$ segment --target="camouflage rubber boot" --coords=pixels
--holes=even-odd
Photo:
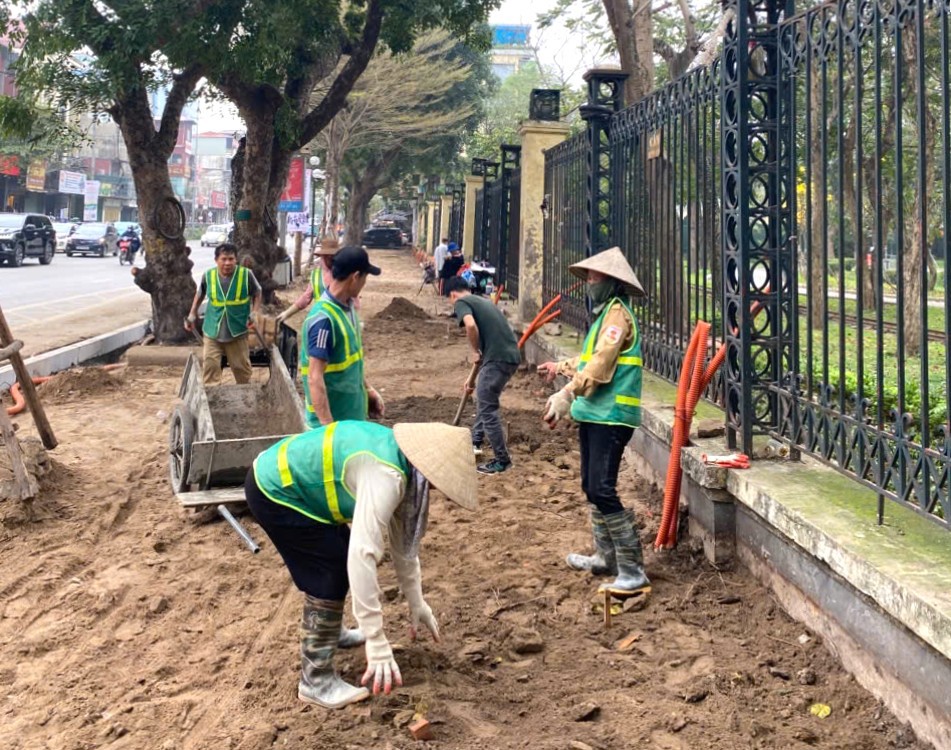
[[[339,708],[368,698],[370,694],[368,690],[348,684],[336,674],[333,664],[333,660],[341,634],[343,601],[328,601],[306,595],[301,625],[300,647],[301,651],[301,677],[298,690],[298,696],[300,700],[327,708]]]
[[[650,592],[650,582],[643,568],[643,553],[639,537],[630,512],[626,510],[619,513],[604,515],[604,520],[615,550],[618,574],[616,579],[599,587],[599,592],[609,591],[612,595],[622,598]]]
[[[569,554],[566,559],[568,566],[575,570],[588,571],[596,575],[617,575],[617,567],[615,549],[601,513],[597,508],[591,506],[591,521],[593,537],[595,548],[594,554],[588,556],[575,553]]]

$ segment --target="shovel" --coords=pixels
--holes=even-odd
[[[454,418],[452,422],[452,426],[458,426],[461,420],[462,414],[470,396],[470,389],[474,387],[479,368],[479,362],[472,365],[469,375],[466,381],[465,388]]]

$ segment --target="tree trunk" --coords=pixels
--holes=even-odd
[[[617,46],[622,70],[630,74],[625,84],[625,97],[627,106],[638,102],[654,88],[653,33],[651,0],[635,3],[633,9],[630,0],[602,0]]]
[[[284,253],[277,243],[277,203],[285,183],[290,162],[290,154],[281,150],[275,143],[274,115],[275,109],[263,94],[256,98],[256,107],[252,110],[243,107],[239,109],[248,129],[245,139],[245,150],[241,181],[241,196],[239,208],[249,213],[249,217],[240,222],[241,228],[235,235],[241,260],[250,259],[250,266],[262,287],[263,302],[273,302],[276,285],[273,280],[273,270]]]
[[[134,89],[112,106],[111,113],[120,128],[127,150],[136,189],[146,268],[132,270],[135,285],[151,296],[153,334],[160,343],[177,343],[189,340],[191,336],[184,329],[184,321],[189,312],[196,289],[191,273],[193,266],[184,237],[169,240],[159,232],[155,217],[168,202],[177,200],[172,188],[166,161],[175,146],[180,108],[194,84],[190,78],[175,83],[168,99],[160,131],[156,131],[148,99],[143,89]]]

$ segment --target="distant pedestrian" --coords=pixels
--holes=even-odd
[[[442,293],[442,289],[441,272],[449,253],[448,252],[449,239],[444,237],[434,250],[433,257],[433,261],[436,277],[439,279],[440,293]]]
[[[449,293],[446,282],[451,278],[455,277],[464,264],[464,259],[462,251],[456,242],[450,242],[448,247],[449,255],[442,267],[440,275],[442,282],[442,295],[447,297]]]
[[[493,460],[478,465],[477,470],[483,474],[496,474],[506,471],[512,464],[506,443],[500,413],[500,395],[518,367],[522,359],[511,327],[498,308],[488,299],[471,294],[467,281],[459,276],[447,280],[448,293],[454,305],[454,311],[460,325],[465,327],[472,362],[479,365],[479,375],[475,390],[477,405],[476,419],[472,429],[472,442],[477,456],[481,451],[482,443],[487,437],[493,451]]]
[[[226,356],[236,382],[240,384],[249,382],[252,372],[248,339],[248,331],[253,328],[253,316],[258,313],[261,301],[261,288],[252,271],[238,262],[236,245],[224,243],[215,248],[215,267],[205,272],[194,298],[191,309],[185,323],[185,330],[193,331],[197,318],[197,312],[202,300],[207,296],[208,303],[202,328],[203,336],[202,377],[206,385],[219,383],[221,376],[221,357]]]

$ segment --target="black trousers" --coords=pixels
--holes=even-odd
[[[589,502],[593,505],[604,515],[618,513],[624,510],[617,492],[617,481],[621,459],[625,447],[633,435],[634,427],[580,422],[579,427],[580,436],[582,488]]]
[[[320,523],[296,511],[273,502],[263,494],[256,484],[252,467],[246,476],[245,493],[250,511],[267,534],[283,559],[297,588],[306,594],[331,601],[343,601],[349,589],[347,562],[350,528],[345,524],[339,525]]]

